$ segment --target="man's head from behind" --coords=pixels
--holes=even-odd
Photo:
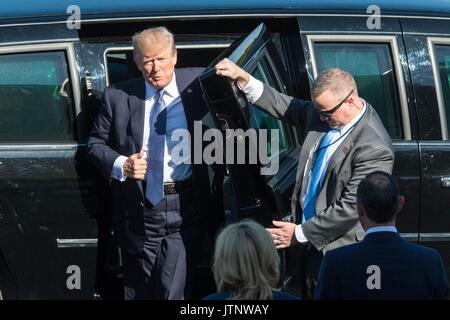
[[[395,225],[395,219],[398,212],[402,209],[404,202],[404,197],[399,195],[399,189],[395,180],[390,174],[380,171],[376,171],[367,175],[360,183],[357,190],[357,202],[358,214],[362,225],[365,230],[371,227],[378,226],[382,226]]]
[[[132,40],[134,51],[134,59],[138,68],[147,82],[157,89],[165,88],[169,84],[173,77],[175,65],[177,61],[177,52],[175,46],[173,34],[168,31],[165,27],[154,27],[142,31],[134,35]]]
[[[337,128],[343,127],[347,124],[358,114],[362,107],[362,103],[359,98],[355,81],[352,75],[348,72],[339,68],[332,68],[321,72],[315,80],[311,90],[311,98],[319,114],[322,121],[326,121],[330,127]]]

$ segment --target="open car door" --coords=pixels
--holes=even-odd
[[[290,199],[295,182],[296,164],[300,147],[295,129],[250,104],[236,85],[228,79],[217,75],[214,67],[217,62],[226,57],[244,69],[258,79],[280,91],[286,93],[286,70],[268,31],[263,23],[247,36],[235,42],[228,48],[205,70],[200,79],[205,99],[216,126],[221,131],[222,141],[217,144],[224,146],[224,160],[229,174],[224,181],[225,207],[227,214],[227,222],[232,222],[247,218],[252,218],[267,227],[271,225],[273,219],[280,220],[290,219]]]

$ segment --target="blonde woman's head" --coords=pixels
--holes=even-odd
[[[247,219],[240,222],[229,225],[221,231],[217,239],[215,249],[213,269],[214,277],[219,292],[232,291],[231,299],[256,299],[261,300],[268,299],[272,299],[272,288],[277,282],[279,278],[279,258],[276,249],[270,236],[264,227],[251,220]]]

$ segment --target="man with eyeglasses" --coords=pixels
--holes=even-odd
[[[316,79],[311,89],[311,101],[305,101],[285,95],[256,79],[228,59],[224,59],[216,65],[216,74],[233,79],[246,95],[248,101],[277,118],[306,130],[306,137],[303,144],[298,163],[296,182],[292,198],[292,211],[295,222],[273,221],[274,227],[266,229],[271,234],[277,248],[286,248],[298,242],[302,244],[302,297],[312,299],[322,256],[326,251],[361,240],[365,233],[359,222],[356,207],[356,190],[361,180],[368,174],[374,171],[392,172],[394,157],[392,142],[374,108],[366,101],[358,96],[356,84],[352,75],[344,70],[336,68],[323,71]]]

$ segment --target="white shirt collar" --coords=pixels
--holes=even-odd
[[[395,226],[379,226],[377,227],[372,227],[367,230],[366,234],[378,232],[392,232],[396,233],[398,232]]]
[[[174,99],[180,96],[180,93],[176,82],[176,78],[175,71],[172,78],[172,79],[169,83],[164,89],[165,93],[169,95]],[[146,81],[145,80],[146,90],[146,94],[147,98],[151,98],[156,93],[157,89],[155,88]]]
[[[339,129],[341,135],[346,132],[361,119],[364,114],[366,110],[366,103],[364,99],[360,98],[363,103],[363,107],[360,113],[354,118],[346,125],[340,128]]]

